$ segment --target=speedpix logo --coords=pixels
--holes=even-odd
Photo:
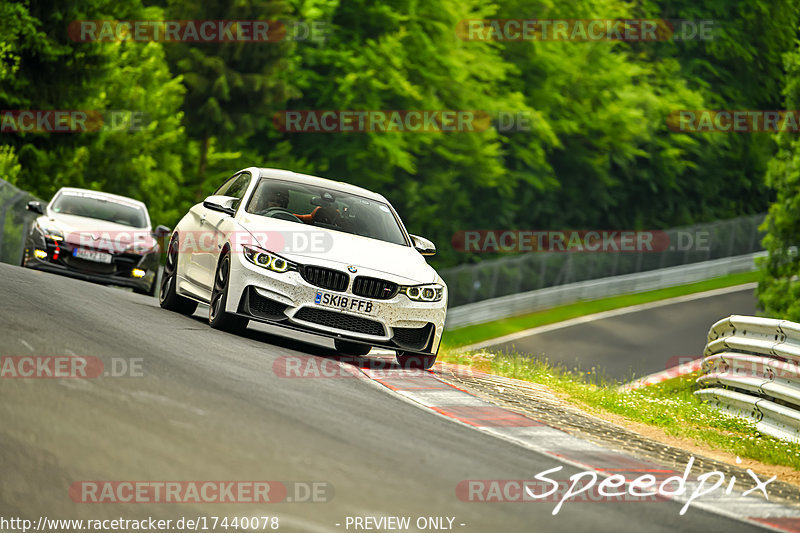
[[[694,479],[689,479],[694,461],[693,455],[687,463],[682,476],[670,470],[649,470],[631,479],[620,473],[604,476],[596,470],[587,470],[573,474],[567,480],[550,477],[565,468],[559,466],[540,472],[531,480],[463,480],[456,486],[456,495],[463,502],[556,502],[551,515],[557,515],[566,502],[642,502],[675,499],[685,503],[678,513],[684,515],[693,502],[720,489],[724,495],[731,495],[737,486],[737,477],[732,475],[729,480],[723,472],[715,471],[702,473]],[[768,500],[767,485],[776,480],[776,475],[763,481],[751,469],[747,469],[750,480],[744,484],[753,486],[741,492],[741,498],[755,492],[762,494]]]

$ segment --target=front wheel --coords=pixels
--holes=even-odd
[[[396,360],[401,368],[408,369],[430,369],[434,364],[438,354],[428,354],[410,353],[398,350],[396,353]]]
[[[341,354],[359,356],[365,356],[370,352],[372,347],[368,345],[336,339],[334,341],[336,350]]]
[[[231,314],[225,311],[227,301],[230,272],[230,256],[227,252],[221,259],[217,268],[211,299],[209,306],[209,324],[212,328],[227,331],[233,333],[239,333],[245,330],[249,322],[248,318],[243,317]]]
[[[163,270],[159,294],[159,303],[162,308],[191,316],[197,308],[197,302],[181,296],[176,293],[177,270],[178,260],[178,242],[177,235],[172,237],[168,247],[166,263]]]

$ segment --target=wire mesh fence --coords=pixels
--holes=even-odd
[[[732,219],[665,230],[669,245],[662,251],[630,252],[587,252],[553,251],[517,254],[504,258],[446,269],[440,272],[449,289],[449,306],[453,307],[498,297],[588,280],[623,275],[747,254],[763,250],[762,241],[763,233],[758,229],[766,215],[760,214]]]
[[[35,214],[26,209],[27,203],[39,199],[27,192],[21,190],[4,180],[0,179],[0,262],[19,264],[21,260],[24,246],[24,238],[31,222],[36,218]]]

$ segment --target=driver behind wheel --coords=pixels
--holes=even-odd
[[[276,207],[286,209],[289,202],[289,194],[288,189],[281,187],[271,187],[265,196],[266,204],[265,209]]]
[[[259,214],[263,214],[270,209],[277,208],[286,210],[289,203],[289,192],[287,188],[273,185],[266,188],[254,199],[254,207],[253,212]],[[309,214],[292,214],[298,219],[307,224],[312,224],[315,222],[334,224],[340,219],[340,215],[336,209],[332,207],[322,207],[318,206]]]
[[[269,186],[271,187],[262,188],[253,199],[252,213],[262,214],[272,208],[286,209],[289,201],[289,193],[287,188],[278,186]]]

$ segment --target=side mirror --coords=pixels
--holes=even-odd
[[[43,215],[44,213],[44,208],[41,203],[42,202],[36,201],[31,201],[27,203],[26,209],[29,211]]]
[[[234,204],[240,199],[234,197],[217,195],[213,195],[206,198],[203,202],[203,206],[212,210],[224,213],[230,216],[234,216],[235,212]]]
[[[163,225],[158,225],[153,232],[153,236],[158,239],[161,239],[167,236],[171,233],[171,229]]]
[[[421,255],[426,256],[432,256],[436,254],[436,248],[434,244],[429,240],[419,236],[414,235],[410,235],[414,247]]]

